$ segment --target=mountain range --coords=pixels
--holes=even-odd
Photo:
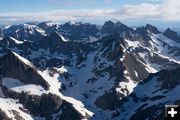
[[[118,21],[109,20],[104,23],[104,25],[100,26],[94,24],[78,22],[68,22],[63,24],[59,24],[51,22],[31,23],[5,26],[0,26],[0,119],[5,120],[164,120],[164,105],[169,104],[180,104],[180,97],[178,93],[180,90],[180,37],[178,33],[172,29],[168,28],[163,32],[159,31],[157,27],[149,24],[141,27],[132,28]]]

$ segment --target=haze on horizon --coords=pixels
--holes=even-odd
[[[10,24],[27,22],[34,21],[52,21],[61,23],[66,21],[78,21],[94,23],[99,24],[103,24],[105,20],[114,19],[121,21],[126,24],[132,26],[145,25],[143,24],[149,23],[157,26],[162,28],[169,27],[174,27],[178,28],[180,25],[180,0],[65,0],[67,1],[61,0],[33,0],[29,1],[21,0],[1,0],[0,15],[0,24]]]

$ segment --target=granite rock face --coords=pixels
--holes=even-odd
[[[2,89],[5,96],[5,97],[9,98],[18,99],[21,104],[33,115],[36,116],[42,116],[46,117],[51,115],[52,114],[57,112],[60,108],[63,102],[63,100],[58,96],[54,94],[48,93],[50,94],[42,94],[41,96],[33,95],[29,95],[29,94],[24,92],[20,93],[19,93],[9,90],[5,87],[2,88]]]
[[[72,104],[62,99],[58,96],[54,94],[51,93],[47,94],[42,94],[41,96],[33,95],[29,95],[29,94],[24,92],[20,93],[19,93],[9,90],[5,87],[2,88],[4,94],[6,98],[10,98],[18,100],[24,107],[25,108],[20,108],[27,113],[32,115],[33,116],[39,116],[44,117],[49,120],[51,119],[55,119],[53,116],[53,114],[57,114],[56,119],[61,120],[79,120],[84,118],[85,119],[89,117],[91,117],[87,115],[86,117],[81,115],[72,105]],[[12,120],[8,118],[5,113],[1,112],[1,117],[5,120]],[[17,111],[14,111],[14,113],[17,113]],[[57,113],[61,112],[60,113],[60,114]],[[21,117],[20,115],[19,118]],[[18,114],[17,115],[18,117]]]
[[[177,32],[174,31],[169,28],[167,30],[166,28],[166,32],[165,30],[163,34],[169,38],[177,42],[180,42],[180,36],[178,36]]]
[[[18,56],[16,56],[13,52],[9,51],[7,54],[0,58],[0,64],[1,68],[0,69],[0,73],[1,77],[5,77],[14,78],[19,80],[23,83],[28,84],[34,84],[43,86],[46,89],[48,89],[49,85],[38,73],[35,66],[31,65],[28,65],[18,58]]]
[[[88,40],[89,36],[91,36],[95,37],[96,35],[99,31],[99,30],[95,24],[83,23],[79,22],[75,23],[68,22],[66,23],[59,27],[61,28],[59,29],[62,34],[67,37],[71,40],[76,40],[80,41],[84,39],[82,38],[87,38]]]
[[[22,113],[31,116],[34,120],[38,119],[35,117],[40,117],[45,118],[48,120],[54,120],[58,119],[63,120],[61,119],[68,120],[75,120],[86,119],[92,117],[87,114],[81,114],[78,110],[74,108],[72,103],[63,99],[58,95],[53,93],[53,92],[48,91],[50,86],[44,78],[37,72],[37,68],[31,63],[15,53],[8,51],[8,53],[0,58],[0,62],[1,66],[0,71],[1,76],[0,77],[0,91],[2,101],[10,102],[13,102],[9,104],[13,104],[16,107],[15,103],[19,104],[23,105],[18,108],[10,108],[12,107],[6,108],[10,110],[8,110],[12,115],[10,118],[7,113],[3,111],[1,111],[5,108],[0,109],[0,118],[3,120],[25,120],[24,115],[23,117]],[[15,91],[12,86],[9,88],[4,85],[2,79],[5,78],[14,78],[13,80],[17,79],[18,80],[24,84],[22,86],[20,85],[16,82],[9,83],[9,84],[13,84],[14,88],[22,87],[22,91],[20,92]],[[25,88],[26,84],[28,86],[29,84],[37,86],[41,86],[47,91],[45,92],[36,90],[36,88],[32,88],[32,91],[37,92],[42,92],[42,94],[30,94],[30,90],[29,92],[24,92],[23,89],[28,89],[30,88]],[[13,103],[15,100],[17,102]]]
[[[159,77],[158,78],[159,81],[162,81],[162,85],[161,83],[162,88],[170,89],[175,87],[180,84],[180,76],[179,78],[180,74],[180,68],[176,68],[178,69],[168,70],[163,70],[160,72],[158,74]]]

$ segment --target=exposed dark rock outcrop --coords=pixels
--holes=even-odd
[[[176,86],[180,84],[180,67],[177,68],[173,70],[164,70],[160,71],[157,75],[158,77],[158,81],[162,81],[162,85],[161,83],[162,88],[170,89],[175,87]]]
[[[26,119],[22,118],[20,113],[14,110],[10,111],[13,113],[15,117],[13,117],[17,120],[24,120]]]
[[[12,120],[5,114],[7,113],[4,113],[0,108],[0,120]]]
[[[145,27],[146,30],[152,33],[157,34],[161,32],[154,26],[150,24],[147,24]]]
[[[5,97],[16,99],[18,99],[21,104],[23,104],[23,106],[27,109],[28,109],[29,112],[35,116],[39,116],[50,117],[51,114],[55,113],[59,110],[61,106],[63,101],[60,97],[56,95],[51,93],[47,94],[43,94],[40,96],[35,95],[31,95],[27,93],[24,92],[20,93],[19,93],[9,90],[5,87],[3,87],[3,90],[2,88]]]
[[[78,52],[78,48],[79,50],[78,45],[79,47],[78,43],[71,41],[68,42],[64,41],[63,41],[62,37],[59,33],[55,32],[53,32],[48,36],[43,38],[39,43],[39,47],[43,49],[47,49],[52,53],[57,52],[61,52],[61,53],[69,55],[70,54],[76,52]]]
[[[115,90],[111,90],[113,91],[109,91],[103,95],[96,99],[95,103],[94,104],[98,107],[104,110],[113,110],[117,108],[119,103],[119,97]]]
[[[3,38],[4,37],[3,28],[0,27],[0,38]]]
[[[137,60],[135,56],[129,53],[126,53],[124,58],[123,62],[130,75],[131,78],[137,82],[141,80],[142,80],[146,79],[149,75],[148,71],[146,70],[146,66],[145,66]],[[137,72],[138,76],[135,75],[135,72]]]
[[[106,21],[103,26],[101,30],[101,33],[102,35],[113,34],[111,35],[116,34],[118,33],[119,35],[124,32],[125,33],[126,32],[127,33],[131,31],[133,31],[133,30],[122,23],[118,21],[116,22],[109,20],[110,21]]]
[[[163,34],[169,38],[177,42],[180,42],[180,36],[178,36],[177,32],[174,31],[169,28],[163,33]]]
[[[33,95],[29,95],[29,94],[24,92],[20,93],[17,93],[13,91],[9,90],[5,87],[3,87],[3,92],[6,97],[9,97],[14,99],[18,99],[19,101],[30,113],[31,114],[34,116],[39,116],[44,117],[48,120],[52,120],[53,118],[52,114],[55,114],[61,111],[59,115],[58,113],[56,118],[60,120],[78,120],[82,119],[86,117],[89,118],[89,116],[82,116],[72,105],[72,104],[64,100],[63,100],[58,96],[54,94],[48,93],[50,94],[42,94],[41,96]],[[3,117],[3,114],[2,115]]]
[[[44,37],[43,31],[44,33],[44,31],[38,27],[34,25],[24,24],[20,24],[16,25],[13,25],[9,27],[10,28],[4,30],[4,35],[5,37],[9,37],[10,36],[22,41],[24,40],[37,41],[38,41]]]
[[[61,110],[62,112],[59,117],[59,120],[80,120],[84,118],[78,111],[77,113],[77,109],[76,111],[72,106],[73,105],[65,101],[63,101],[63,103],[61,107]]]
[[[99,31],[96,25],[87,23],[80,23],[82,22],[74,23],[68,22],[64,24],[60,27],[60,29],[61,33],[69,38],[69,39],[74,40],[83,40],[85,38],[89,38],[89,36],[96,36],[96,35]]]
[[[179,78],[180,74],[179,73],[179,68],[175,68],[177,69],[165,70],[161,70],[160,72],[152,74],[150,74],[148,78],[142,81],[135,87],[133,92],[128,96],[124,97],[120,102],[119,106],[118,106],[120,110],[119,112],[121,113],[126,112],[130,114],[129,120],[137,120],[135,119],[142,120],[148,119],[151,120],[163,120],[164,118],[164,106],[167,104],[178,104],[179,106],[179,101],[178,97],[175,99],[171,99],[171,96],[172,94],[177,95],[176,91],[172,92],[174,87],[175,88],[178,85],[180,85]],[[123,118],[120,113],[119,118],[119,119]],[[134,112],[130,113],[128,112],[132,110],[130,109],[134,109],[132,111]],[[157,92],[162,94],[156,94]],[[118,119],[118,116],[115,116],[115,118],[117,117]]]
[[[16,56],[13,52],[9,51],[7,54],[0,58],[0,73],[1,77],[5,77],[14,78],[19,80],[23,83],[28,84],[34,84],[43,86],[46,89],[48,89],[49,85],[37,71],[35,67],[32,65],[28,65],[18,58],[18,56]]]
[[[46,21],[48,22],[42,22],[37,25],[37,26],[46,31],[47,34],[51,34],[50,33],[58,30],[60,26],[56,24],[54,24],[50,21]]]
[[[149,39],[150,41],[151,39],[149,35],[153,33],[153,34],[157,34],[161,32],[156,28],[156,27],[149,24],[145,25],[147,26],[138,27],[134,32],[136,35],[131,38],[131,40],[136,40],[141,42],[146,46],[150,47],[152,45],[149,43]]]

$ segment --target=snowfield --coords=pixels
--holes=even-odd
[[[7,99],[3,98],[0,98],[0,109],[7,114],[7,116],[13,120],[17,120],[15,117],[14,112],[13,114],[13,110],[17,112],[18,112],[18,113],[23,119],[28,120],[35,120],[31,117],[33,116],[31,116],[20,109],[21,107],[23,110],[23,106],[22,105],[18,103],[19,102],[13,99],[11,99],[5,98]]]

